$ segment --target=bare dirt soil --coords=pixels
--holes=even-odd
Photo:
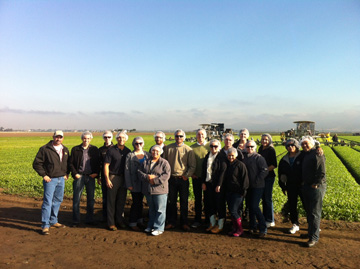
[[[52,228],[49,235],[41,235],[40,231],[41,199],[27,198],[3,194],[0,190],[0,268],[97,268],[101,267],[126,268],[216,268],[278,268],[289,267],[302,268],[359,268],[360,258],[360,223],[351,223],[339,221],[322,221],[320,242],[314,248],[307,248],[302,245],[307,240],[299,238],[299,233],[292,235],[287,233],[291,223],[283,223],[278,215],[276,221],[276,227],[270,228],[267,237],[260,239],[247,235],[240,238],[233,238],[226,235],[230,228],[228,222],[224,233],[215,235],[204,232],[205,227],[187,232],[177,229],[166,231],[163,235],[154,237],[141,232],[134,232],[127,229],[113,232],[106,229],[105,223],[99,223],[98,227],[82,225],[76,228],[67,227],[63,229]],[[72,201],[68,199],[62,203],[58,221],[67,225],[71,225],[72,211]],[[101,221],[101,204],[96,202],[96,218]],[[301,230],[302,234],[306,233],[306,222],[302,219]],[[85,204],[83,201],[81,211],[84,218]]]

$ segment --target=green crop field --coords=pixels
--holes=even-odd
[[[349,147],[345,147],[337,146],[338,147],[333,147],[333,149],[336,154],[344,164],[352,175],[353,175],[356,180],[356,181],[360,183],[360,164],[359,166],[360,160],[360,152]]]
[[[8,137],[0,137],[0,187],[6,193],[14,194],[33,197],[42,197],[43,191],[42,180],[32,168],[32,163],[39,148],[51,139],[51,134],[39,134],[38,136]],[[339,219],[351,221],[360,221],[360,187],[339,158],[338,158],[330,147],[323,146],[326,158],[327,180],[328,181],[327,190],[324,201],[323,216],[328,219]],[[280,212],[283,205],[286,201],[286,197],[281,191],[276,179],[273,192],[274,208],[276,212]],[[80,134],[73,136],[65,134],[64,143],[71,151],[72,147],[81,143]],[[148,150],[154,143],[154,139],[152,135],[147,134],[142,136],[145,142],[144,150]],[[65,195],[72,198],[72,178],[70,177],[65,186]],[[285,146],[277,145],[275,147],[279,161],[286,152]],[[101,135],[96,134],[91,143],[99,147],[103,145],[103,141]],[[126,146],[133,150],[131,142],[138,135],[130,133]],[[335,150],[342,151],[351,150],[355,153],[360,153],[350,148],[337,146]],[[97,185],[95,194],[96,198],[101,197],[101,187]],[[355,157],[352,161],[353,165],[359,168],[360,159]],[[300,214],[304,214],[301,204],[299,206]],[[190,186],[190,198],[194,198]],[[273,140],[280,141],[280,138],[275,136]],[[255,139],[261,139],[259,135],[252,137]],[[173,143],[173,141],[166,141],[166,144]],[[185,142],[190,145],[195,142]],[[166,137],[174,136],[171,134]]]

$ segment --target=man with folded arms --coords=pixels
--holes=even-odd
[[[82,143],[80,145],[73,147],[71,151],[70,162],[70,168],[73,179],[73,227],[79,226],[80,222],[80,201],[84,186],[86,189],[87,201],[87,205],[86,224],[93,225],[95,224],[93,217],[94,217],[94,205],[95,201],[94,197],[95,187],[95,178],[98,176],[100,168],[99,159],[99,149],[95,146],[90,144],[93,137],[90,131],[84,131],[81,136]]]

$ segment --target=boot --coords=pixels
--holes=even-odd
[[[212,230],[216,225],[216,220],[215,215],[211,215],[209,221],[210,219],[210,224],[208,228],[206,228],[207,233],[208,232]]]
[[[241,218],[239,218],[235,220],[237,228],[236,232],[233,235],[233,236],[238,237],[242,235],[244,231],[243,230],[242,225]]]
[[[222,231],[224,226],[225,218],[220,219],[218,221],[218,225],[216,226],[212,229],[211,228],[211,233],[212,233],[216,234],[221,232]]]
[[[229,236],[233,236],[233,235],[237,230],[237,223],[235,218],[233,217],[231,217],[232,225],[232,232],[231,230],[228,234]]]

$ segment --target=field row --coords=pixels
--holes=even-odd
[[[340,159],[359,184],[360,184],[360,152],[350,147],[342,147],[336,146],[338,147],[333,147],[333,150],[335,153]]]

